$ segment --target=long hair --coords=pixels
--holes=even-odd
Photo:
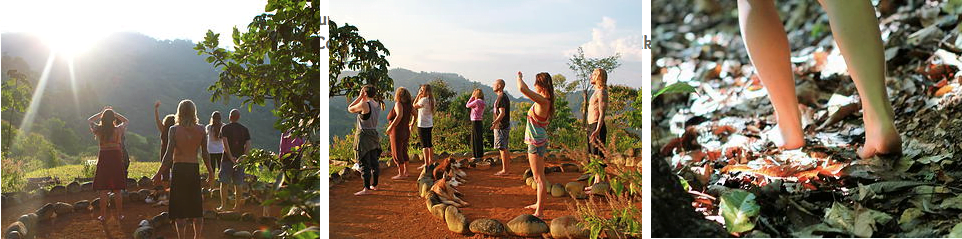
[[[411,104],[412,100],[411,93],[404,87],[399,87],[396,91],[394,99],[396,103],[397,102],[404,104]]]
[[[605,70],[601,68],[597,68],[593,71],[593,75],[597,75],[597,77],[601,84],[603,88],[607,88],[607,82],[608,78],[606,70]]]
[[[480,88],[476,88],[472,93],[472,97],[484,100],[484,95],[482,90]]]
[[[96,129],[96,134],[97,138],[103,141],[109,141],[113,137],[116,126],[114,123],[116,116],[113,110],[108,109],[103,112],[100,122]]]
[[[213,137],[218,140],[221,136],[220,133],[221,125],[222,127],[221,113],[218,111],[214,111],[211,116],[209,124],[213,133]]]
[[[377,101],[383,111],[385,107],[384,103],[382,99],[379,99],[377,89],[371,84],[366,84],[361,88],[361,92],[359,93],[366,95],[367,97]]]
[[[175,121],[176,117],[174,114],[167,114],[163,120],[163,125],[165,129],[165,131],[171,127],[177,122]]]
[[[180,126],[186,126],[188,127],[197,125],[198,120],[196,112],[196,107],[194,103],[190,100],[185,99],[179,103],[177,112],[176,117],[176,124]]]
[[[421,94],[422,94],[428,99],[429,99],[428,103],[432,116],[435,112],[435,100],[433,94],[432,88],[430,84],[422,84],[420,88],[419,96]]]
[[[549,114],[548,118],[551,118],[555,112],[554,105],[555,98],[553,84],[550,74],[546,72],[536,74],[536,80],[534,85],[541,88],[543,92],[538,92],[547,98],[550,102],[549,107]]]

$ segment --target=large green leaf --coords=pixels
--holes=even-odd
[[[747,191],[739,189],[734,189],[721,196],[721,201],[719,207],[719,211],[722,217],[724,218],[727,230],[732,233],[749,231],[754,228],[753,218],[759,214],[760,208],[755,201],[755,195]]]
[[[962,238],[962,222],[960,222],[953,227],[950,232],[947,236],[947,238]]]
[[[827,210],[824,220],[825,223],[833,227],[845,230],[851,235],[859,237],[871,237],[876,229],[876,224],[883,224],[887,223],[893,219],[890,215],[872,209],[861,207],[855,210],[850,209],[844,205],[837,202],[834,202],[831,208]]]
[[[677,82],[673,84],[661,89],[652,96],[653,99],[659,96],[660,95],[668,93],[691,93],[696,91],[694,87],[685,82]]]

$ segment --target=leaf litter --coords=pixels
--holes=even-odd
[[[696,210],[723,225],[735,236],[811,237],[962,237],[962,142],[962,77],[958,74],[962,66],[962,20],[962,1],[877,1],[887,66],[886,86],[896,114],[895,122],[902,138],[902,156],[858,160],[856,151],[866,137],[858,94],[828,27],[828,18],[815,1],[793,1],[778,3],[789,36],[806,146],[798,150],[780,150],[775,145],[778,134],[767,92],[752,68],[739,34],[734,1],[689,1],[657,1],[652,4],[666,11],[686,13],[654,15],[655,61],[652,84],[664,94],[655,99],[653,139],[660,155],[689,186]]]

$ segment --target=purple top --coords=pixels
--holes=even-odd
[[[289,133],[284,133],[281,138],[280,147],[280,155],[278,156],[282,156],[290,152],[293,147],[299,146],[303,144],[304,140],[300,138],[296,138],[290,137]]]
[[[483,99],[475,99],[473,100],[469,100],[465,106],[470,109],[471,107],[470,118],[473,121],[479,121],[483,120],[483,113],[485,107],[485,103]]]

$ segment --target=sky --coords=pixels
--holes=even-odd
[[[404,68],[415,71],[458,73],[473,81],[490,84],[499,78],[507,80],[510,94],[519,94],[514,83],[517,71],[523,71],[530,85],[537,72],[565,75],[569,80],[574,79],[574,74],[565,63],[580,45],[588,57],[604,57],[622,53],[622,66],[609,73],[609,83],[641,87],[643,49],[641,1],[585,1],[543,0],[521,1],[401,1],[375,0],[370,1],[331,1],[331,20],[340,25],[349,24],[358,27],[360,35],[369,40],[380,40],[392,54],[388,58],[392,68]]]
[[[0,16],[0,32],[26,32],[49,36],[61,36],[88,44],[94,44],[97,39],[113,32],[138,32],[154,38],[164,40],[185,39],[197,42],[202,41],[208,29],[221,34],[220,39],[221,46],[231,46],[230,38],[232,29],[236,25],[243,33],[252,18],[264,11],[265,1],[239,0],[196,1],[180,0],[150,1],[123,1],[117,0],[95,1],[39,1],[1,0],[0,7],[4,11]]]

